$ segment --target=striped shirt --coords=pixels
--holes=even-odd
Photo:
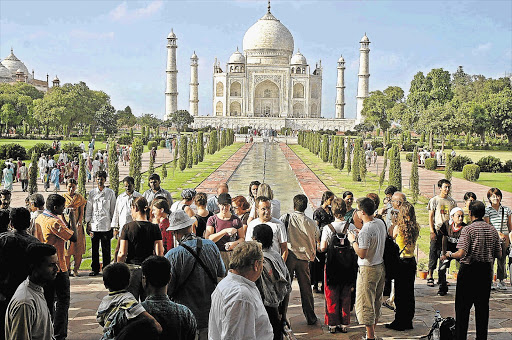
[[[507,235],[509,232],[507,224],[509,217],[512,213],[511,209],[505,206],[501,205],[496,211],[492,206],[487,206],[485,212],[485,217],[488,217],[491,225],[495,227],[497,231]],[[503,217],[503,223],[501,222]]]
[[[497,254],[501,253],[501,247],[498,234],[495,228],[481,220],[475,220],[473,223],[463,228],[457,245],[457,249],[464,249],[466,253],[464,257],[459,262],[466,264],[471,264],[475,262],[488,262],[492,263]]]

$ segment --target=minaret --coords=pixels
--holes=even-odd
[[[370,42],[365,32],[364,36],[360,42],[360,56],[359,71],[358,75],[359,79],[358,84],[357,103],[356,114],[356,125],[362,122],[361,112],[363,108],[363,100],[369,96],[369,54],[370,51],[369,46]]]
[[[336,117],[338,119],[344,119],[344,108],[345,104],[344,99],[344,91],[345,89],[344,80],[345,62],[343,57],[341,56],[338,61],[337,71],[338,70],[337,76],[336,93],[336,105],[335,103]]]
[[[164,119],[169,119],[172,114],[177,111],[177,98],[178,94],[177,87],[177,74],[176,59],[177,39],[172,29],[167,38],[167,57],[166,80],[166,90],[165,94],[166,102],[166,108],[165,115]]]
[[[189,103],[190,101],[190,106],[189,113],[193,116],[198,116],[198,84],[199,86],[198,79],[198,58],[194,50],[194,52],[190,59],[191,63],[190,64],[191,69],[190,84],[190,92],[189,96],[190,98]]]

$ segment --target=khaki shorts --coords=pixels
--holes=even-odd
[[[360,266],[359,268],[356,285],[356,300],[355,304],[356,316],[359,323],[367,326],[376,324],[376,320],[380,317],[380,312],[381,302],[385,280],[385,268],[383,263],[375,266]]]

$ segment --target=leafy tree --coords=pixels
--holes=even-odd
[[[114,192],[117,198],[119,192],[119,169],[118,164],[117,145],[115,139],[111,138],[108,142],[108,168],[110,187]]]
[[[410,184],[412,192],[412,200],[414,204],[418,201],[419,193],[419,183],[418,162],[418,151],[417,147],[415,147],[413,155],[412,166],[411,171]]]
[[[372,91],[369,96],[364,100],[363,104],[363,108],[361,112],[367,123],[385,130],[390,127],[390,120],[388,116],[388,110],[392,109],[392,104],[385,95],[382,91],[376,90],[378,91]]]
[[[433,69],[427,74],[427,78],[430,78],[432,84],[432,88],[430,94],[431,100],[438,102],[441,104],[443,104],[449,101],[453,98],[453,92],[451,88],[451,77],[449,72],[442,69],[441,67],[437,69]]]
[[[187,141],[187,136],[183,135],[182,135],[180,139],[179,148],[179,168],[182,172],[186,167],[187,163],[187,154],[188,150]]]
[[[137,119],[137,123],[142,126],[149,126],[153,128],[155,128],[161,125],[161,120],[156,117],[152,114],[145,114],[138,118]],[[145,135],[146,134],[143,134],[143,138]]]
[[[393,185],[398,188],[400,192],[402,188],[401,163],[400,158],[400,153],[397,146],[395,145],[394,145],[391,150],[390,160],[389,177],[389,185]]]
[[[137,122],[137,117],[133,114],[131,109],[129,105],[123,110],[118,110],[116,113],[115,120],[116,118],[118,128],[119,127],[133,127]]]
[[[485,104],[486,108],[491,118],[491,124],[493,131],[499,134],[503,134],[507,135],[509,145],[512,144],[512,91],[510,88],[506,88],[498,93],[490,95],[489,101],[488,99]]]
[[[15,109],[13,105],[11,103],[7,103],[3,105],[2,105],[1,109],[0,118],[3,125],[5,125],[5,132],[7,133],[9,127],[16,126],[20,124],[21,120],[17,114]]]
[[[37,179],[38,178],[37,173],[37,169],[38,155],[36,152],[32,152],[31,159],[31,165],[29,168],[29,172],[28,176],[29,178],[28,188],[29,194],[37,193],[38,192],[38,188]]]
[[[115,111],[114,107],[108,103],[104,105],[95,113],[94,117],[94,121],[97,128],[103,128],[108,135],[117,133],[118,129]]]
[[[132,146],[132,150],[130,156],[129,175],[134,178],[135,182],[135,191],[140,191],[141,183],[141,174],[142,160],[143,144],[140,138],[136,137],[133,141]]]
[[[170,120],[172,123],[176,128],[179,134],[187,125],[188,125],[194,122],[194,117],[186,110],[178,110],[172,114],[170,118]]]
[[[87,178],[86,179],[85,161],[81,153],[79,156],[79,163],[78,184],[78,189],[77,187],[78,193],[79,193],[85,198],[87,198],[86,186],[86,182]]]

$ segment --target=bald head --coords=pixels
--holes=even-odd
[[[217,196],[223,193],[228,193],[228,187],[227,183],[220,183],[218,187],[217,188]]]
[[[391,202],[394,209],[398,209],[400,205],[404,202],[406,202],[406,197],[404,193],[400,192],[395,192],[392,197]]]

